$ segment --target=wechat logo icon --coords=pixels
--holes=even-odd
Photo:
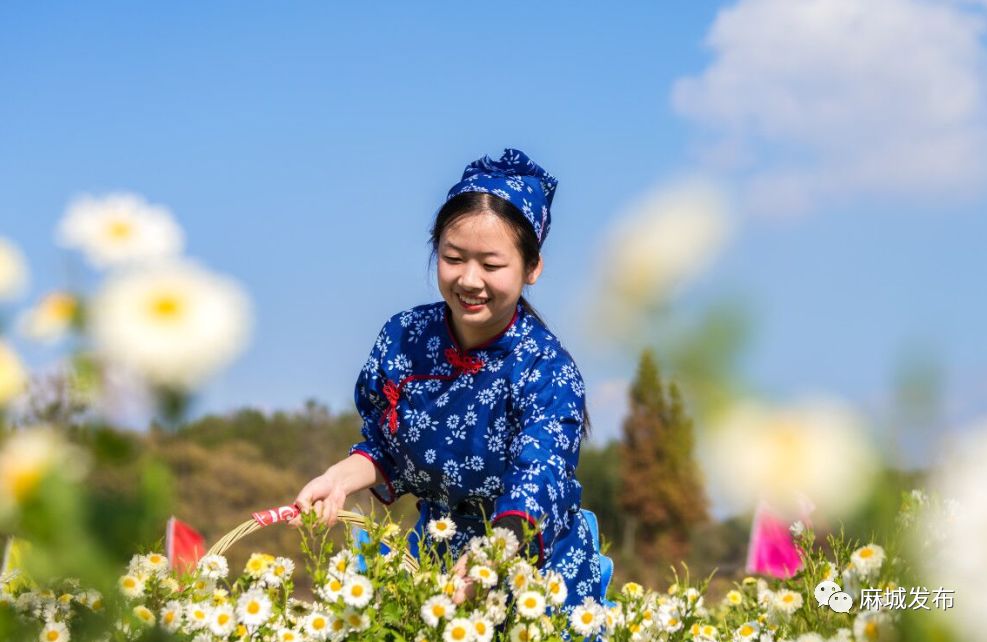
[[[814,595],[817,600],[819,606],[827,606],[836,612],[843,613],[848,613],[853,605],[853,601],[850,595],[842,590],[840,586],[834,582],[826,580],[819,583],[814,590]]]

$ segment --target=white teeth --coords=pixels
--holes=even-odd
[[[474,299],[465,297],[460,295],[461,300],[468,305],[477,305],[485,303],[488,299]]]

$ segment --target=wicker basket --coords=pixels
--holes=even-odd
[[[300,509],[294,505],[265,510],[253,513],[251,518],[230,531],[216,542],[206,553],[222,555],[235,543],[249,534],[275,523],[291,521],[300,514]],[[340,510],[338,514],[338,521],[350,526],[369,528],[372,524],[369,517],[355,512]],[[384,542],[393,549],[404,549],[403,564],[410,571],[414,573],[419,570],[418,560],[409,553],[403,542],[389,539]]]

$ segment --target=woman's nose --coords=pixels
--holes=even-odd
[[[479,267],[471,261],[464,264],[460,277],[460,286],[467,289],[481,289],[483,284],[480,274]]]

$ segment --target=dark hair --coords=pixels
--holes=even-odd
[[[514,236],[515,243],[521,255],[524,266],[528,271],[534,269],[540,259],[540,247],[532,225],[517,207],[508,201],[492,194],[483,192],[463,192],[449,199],[437,212],[430,234],[431,260],[436,258],[442,232],[448,227],[465,216],[481,211],[490,211],[506,223]],[[519,301],[525,311],[547,327],[548,326],[522,294]],[[583,437],[587,437],[590,429],[589,413],[584,408],[583,425]]]

